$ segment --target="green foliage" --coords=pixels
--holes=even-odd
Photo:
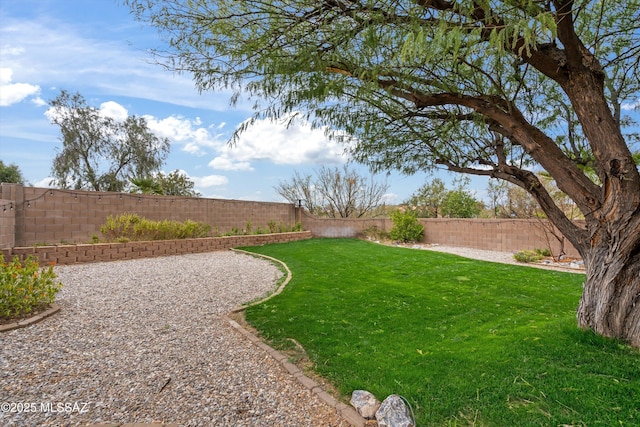
[[[458,189],[450,191],[447,193],[443,201],[441,210],[444,217],[457,218],[470,218],[477,217],[480,212],[479,201],[473,197],[471,193],[465,190]]]
[[[0,318],[6,319],[24,316],[43,308],[55,301],[55,297],[63,285],[53,280],[57,277],[51,265],[40,270],[38,260],[28,256],[23,265],[16,256],[12,262],[4,262],[4,256],[0,252]]]
[[[0,183],[8,183],[25,184],[24,178],[18,166],[14,164],[7,165],[0,159]]]
[[[343,142],[354,159],[371,167],[374,172],[397,170],[409,174],[441,168],[456,172],[495,177],[517,184],[540,200],[548,196],[531,175],[530,170],[546,169],[586,214],[602,207],[586,205],[585,200],[601,200],[600,187],[591,184],[582,167],[608,174],[612,152],[626,165],[633,163],[629,148],[635,139],[622,135],[622,129],[634,121],[622,105],[636,101],[640,91],[637,17],[640,10],[639,0],[618,1],[544,2],[536,0],[456,1],[356,1],[342,2],[223,0],[214,2],[171,0],[126,0],[136,17],[159,28],[169,46],[155,57],[170,70],[191,72],[199,90],[233,90],[232,103],[249,96],[254,100],[255,115],[237,128],[233,140],[259,119],[272,118],[288,122],[301,117],[326,130],[328,136]],[[626,168],[628,186],[620,187],[625,197],[637,200],[639,176],[636,170]],[[556,225],[570,227],[550,202],[543,205]]]
[[[128,186],[131,179],[146,177],[158,171],[168,154],[170,146],[168,139],[155,136],[148,127],[145,119],[137,116],[129,116],[122,122],[103,116],[97,108],[88,105],[85,99],[78,93],[73,95],[63,90],[55,99],[50,102],[51,108],[48,115],[52,123],[60,127],[62,145],[62,149],[53,160],[52,170],[53,182],[61,188],[68,188],[99,191],[122,191]]]
[[[404,203],[411,209],[415,211],[418,217],[423,218],[437,218],[441,212],[442,204],[446,196],[447,192],[444,182],[438,178],[434,178],[431,182],[427,182],[411,195],[409,199]]]
[[[247,320],[275,347],[284,348],[290,337],[297,340],[307,351],[317,373],[329,381],[347,400],[354,389],[367,389],[381,399],[394,392],[408,399],[415,411],[418,426],[637,426],[640,415],[637,398],[640,394],[640,352],[618,341],[608,340],[576,327],[576,306],[580,298],[584,275],[479,261],[442,253],[378,245],[355,239],[313,239],[294,243],[267,245],[248,249],[283,260],[293,273],[292,280],[280,295],[246,311]]]
[[[207,237],[211,230],[211,226],[205,223],[188,220],[182,222],[166,220],[158,221],[149,220],[134,213],[125,213],[115,216],[109,215],[100,230],[105,237],[107,241],[115,241],[119,242],[160,240],[194,238]]]
[[[535,251],[527,250],[521,250],[513,255],[514,259],[519,262],[528,263],[533,263],[539,261],[543,258],[542,254],[536,250]]]
[[[390,215],[393,225],[393,226],[389,233],[389,237],[394,241],[411,242],[422,240],[423,236],[424,226],[419,222],[415,213],[410,211],[404,211],[398,210]]]
[[[542,256],[543,257],[548,257],[552,256],[551,250],[548,248],[536,248],[535,251],[537,254]]]
[[[174,196],[199,197],[200,193],[194,190],[195,183],[185,174],[175,169],[172,173],[166,174],[160,172],[152,176],[131,178],[129,192],[131,193],[152,194]]]

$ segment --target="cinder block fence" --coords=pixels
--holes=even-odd
[[[16,184],[0,184],[0,246],[6,259],[15,254],[23,257],[31,254],[46,262],[61,264],[122,259],[219,250],[234,247],[321,237],[355,237],[374,227],[387,232],[392,228],[392,221],[386,218],[366,219],[334,219],[313,217],[291,204],[232,200],[63,190],[20,186]],[[549,247],[557,254],[559,242],[548,233],[540,220],[516,219],[460,219],[438,218],[421,220],[425,228],[423,242],[428,243],[508,252]],[[201,221],[209,224],[222,235],[234,229],[242,230],[250,225],[253,230],[267,230],[270,223],[282,224],[288,227],[300,222],[305,233],[284,233],[170,241],[91,244],[92,236],[101,236],[99,229],[109,215],[133,212],[152,220]],[[565,242],[565,253],[570,256],[578,256],[577,252],[569,242]]]

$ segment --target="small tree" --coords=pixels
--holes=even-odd
[[[23,184],[24,186],[25,181],[23,176],[18,166],[14,164],[7,165],[0,159],[0,182],[9,183]]]
[[[156,137],[149,129],[144,118],[130,115],[122,122],[103,116],[97,108],[89,106],[79,93],[72,95],[64,90],[50,104],[49,116],[52,122],[60,127],[62,148],[54,159],[52,169],[53,183],[63,188],[69,188],[99,191],[123,191],[128,185],[131,179],[148,177],[159,170],[169,152],[169,139]]]
[[[310,176],[302,177],[296,172],[291,182],[281,182],[275,189],[280,195],[292,203],[297,204],[299,200],[304,200],[307,207],[311,213],[335,218],[362,217],[371,213],[383,204],[383,199],[389,184],[377,182],[373,178],[367,179],[345,165],[342,169],[323,166],[317,171],[315,179]]]
[[[455,218],[470,218],[477,217],[480,212],[479,201],[473,197],[473,195],[468,191],[461,189],[448,191],[442,204],[442,215],[446,217]]]
[[[414,193],[411,196],[404,204],[414,211],[418,217],[425,218],[436,218],[441,212],[441,208],[447,192],[444,182],[438,178],[434,178],[431,182],[427,182]]]

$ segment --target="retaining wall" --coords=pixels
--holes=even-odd
[[[312,237],[309,231],[298,232],[220,237],[155,241],[118,243],[109,243],[18,247],[1,249],[6,261],[17,255],[21,261],[31,255],[37,258],[41,265],[53,264],[60,265],[153,257],[208,252],[244,246],[254,246],[272,243],[278,243],[308,239]]]

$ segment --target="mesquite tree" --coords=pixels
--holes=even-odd
[[[408,174],[440,167],[453,171],[495,177],[516,184],[532,194],[548,217],[584,257],[587,275],[577,315],[579,326],[640,346],[640,176],[632,155],[634,138],[625,134],[625,106],[636,102],[640,89],[640,0],[585,0],[218,0],[127,0],[139,19],[150,21],[165,34],[169,48],[156,57],[169,69],[191,73],[199,89],[234,88],[238,97],[247,95],[256,99],[256,118],[281,116],[301,110],[317,125],[329,125],[336,138],[344,139],[355,159],[367,163],[375,171],[395,168]],[[559,188],[574,201],[586,219],[586,228],[574,224],[556,204],[535,174],[543,170],[554,178]]]

